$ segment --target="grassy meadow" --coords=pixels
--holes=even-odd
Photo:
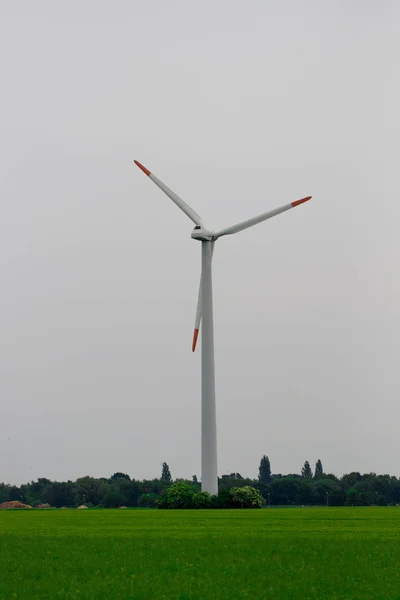
[[[234,600],[242,598],[284,600],[400,599],[400,508],[305,508],[293,509],[174,511],[140,510],[40,510],[0,511],[0,599],[130,599],[140,600],[175,599]]]

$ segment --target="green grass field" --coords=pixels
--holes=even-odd
[[[287,600],[400,599],[400,508],[302,508],[290,510],[282,509],[211,511],[103,510],[64,510],[0,511],[0,598],[39,599],[162,599],[225,599],[234,600],[243,598]]]

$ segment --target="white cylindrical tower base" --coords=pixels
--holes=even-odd
[[[212,279],[212,242],[202,241],[202,328],[201,332],[202,344],[202,387],[201,392],[202,398],[201,411],[202,415],[201,422],[202,430],[201,434],[202,478],[201,489],[213,495],[218,494],[217,455],[216,413],[215,392],[214,349],[213,314]]]

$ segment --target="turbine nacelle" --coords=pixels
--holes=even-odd
[[[191,234],[191,238],[200,241],[210,241],[208,242],[214,241],[215,237],[215,232],[213,232],[207,229],[202,225],[196,225],[193,230]]]

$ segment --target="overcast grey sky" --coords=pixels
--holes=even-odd
[[[35,478],[72,479],[82,475],[107,476],[118,470],[139,478],[159,476],[164,459],[176,478],[200,474],[200,353],[190,353],[200,267],[200,245],[189,238],[193,224],[131,162],[136,157],[192,206],[211,228],[226,226],[312,193],[313,201],[254,228],[217,242],[214,265],[215,325],[219,474],[234,471],[256,477],[261,454],[269,454],[273,472],[298,472],[305,460],[322,459],[325,469],[338,474],[352,470],[400,473],[398,431],[399,418],[400,256],[399,216],[399,110],[400,6],[395,0],[346,2],[238,0],[169,1],[0,1],[1,94],[0,99],[0,250],[1,272],[0,321],[0,481],[19,483]]]

